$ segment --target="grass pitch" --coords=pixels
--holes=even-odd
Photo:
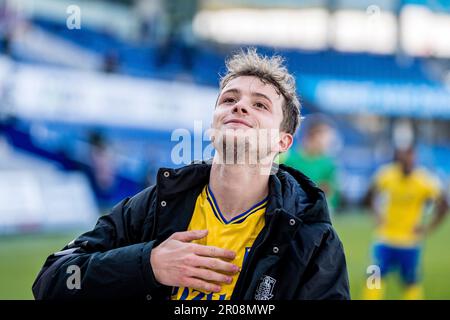
[[[15,236],[6,236],[0,237],[0,299],[33,299],[31,288],[33,282],[47,256],[53,252],[60,250],[63,246],[77,236],[81,232],[60,234],[43,234]],[[363,287],[366,281],[366,267],[371,264],[370,255],[370,247],[373,233],[371,221],[367,215],[356,212],[337,215],[333,217],[334,225],[344,245],[347,259],[352,299],[360,299]],[[450,217],[447,217],[445,223],[425,241],[423,256],[423,281],[426,299],[450,299],[450,252],[447,247],[450,242]],[[387,280],[387,299],[401,299],[401,288],[394,274]]]

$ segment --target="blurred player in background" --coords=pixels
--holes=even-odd
[[[394,163],[389,164],[379,169],[370,188],[366,197],[366,204],[371,206],[377,225],[377,239],[373,246],[373,254],[374,264],[380,267],[381,283],[380,288],[365,288],[364,299],[376,300],[383,299],[385,292],[385,286],[384,279],[387,273],[395,269],[399,270],[404,290],[404,299],[413,300],[424,299],[420,276],[420,265],[423,239],[429,234],[442,222],[448,208],[447,200],[436,179],[422,168],[415,167],[415,150],[412,145],[404,149],[397,149]],[[430,201],[434,203],[434,214],[431,222],[425,224],[424,217],[425,207]],[[378,194],[382,196],[383,207],[380,211],[376,200]]]
[[[333,135],[333,131],[330,125],[321,119],[312,118],[308,123],[303,142],[297,149],[292,148],[281,161],[288,165],[301,171],[315,183],[325,192],[330,210],[335,209],[338,204],[336,169],[335,160],[326,153],[329,149]]]

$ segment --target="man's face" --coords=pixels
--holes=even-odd
[[[415,163],[415,152],[412,148],[408,148],[410,149],[396,151],[398,152],[397,153],[398,160],[402,166],[406,171],[412,171],[413,168]]]
[[[310,129],[310,130],[306,136],[305,144],[307,145],[307,148],[315,153],[321,154],[322,153],[329,149],[332,142],[334,133],[331,128],[325,124],[319,124]]]
[[[247,152],[259,154],[258,158],[274,155],[278,152],[284,152],[292,145],[292,135],[284,132],[280,132],[280,125],[283,119],[283,115],[282,106],[284,102],[284,97],[278,93],[271,84],[262,82],[259,78],[251,76],[243,76],[230,80],[220,93],[214,113],[212,128],[214,132],[212,139],[215,148],[220,152],[231,145],[232,143],[235,151],[238,146],[245,147]]]

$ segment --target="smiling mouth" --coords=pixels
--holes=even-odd
[[[252,128],[252,126],[248,123],[242,120],[236,119],[232,119],[234,120],[229,120],[224,123],[225,124],[238,124],[246,126],[250,128]]]

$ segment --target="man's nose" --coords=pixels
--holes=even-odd
[[[248,114],[248,109],[246,105],[246,104],[241,101],[238,101],[233,108],[232,112],[234,113],[247,114]]]

